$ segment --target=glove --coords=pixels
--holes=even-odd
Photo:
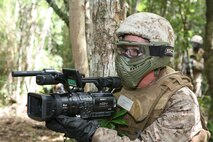
[[[65,133],[65,136],[76,139],[77,141],[88,142],[89,142],[92,136],[95,132],[96,130],[99,126],[97,121],[93,120],[89,121],[76,117],[70,117],[62,115],[61,115],[56,118],[52,120],[46,121],[46,126],[47,128],[57,132]]]
[[[195,59],[191,58],[189,59],[191,60],[189,60],[192,67],[194,67],[194,65]]]

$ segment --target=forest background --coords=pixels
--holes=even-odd
[[[190,40],[193,35],[198,34],[204,38],[205,62],[205,71],[203,72],[204,80],[202,83],[203,97],[199,98],[199,102],[202,107],[203,112],[208,121],[208,127],[213,133],[213,78],[212,74],[213,70],[213,39],[213,0],[65,0],[61,1],[57,0],[0,0],[0,14],[1,18],[0,27],[0,70],[1,74],[0,81],[0,106],[3,108],[16,104],[16,108],[15,113],[18,114],[26,104],[28,91],[33,92],[48,93],[52,86],[38,86],[35,82],[35,78],[14,78],[10,75],[12,71],[37,70],[41,70],[45,68],[53,68],[60,71],[63,68],[73,68],[77,69],[88,77],[111,76],[116,74],[114,68],[114,48],[112,41],[116,40],[114,33],[121,22],[130,14],[142,11],[151,12],[158,14],[169,20],[173,27],[176,35],[175,50],[175,56],[172,65],[176,70],[178,65],[181,61],[181,58],[186,49],[191,48]]]

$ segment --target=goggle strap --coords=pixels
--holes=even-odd
[[[170,46],[164,46],[160,45],[162,46],[149,46],[150,56],[158,56],[162,57],[163,56],[171,56],[169,57],[173,56],[174,50],[174,48]]]

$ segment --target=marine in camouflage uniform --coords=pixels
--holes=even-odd
[[[127,59],[123,54],[118,55],[115,62],[118,75],[123,79],[124,89],[118,94],[118,105],[128,110],[130,114],[127,118],[130,122],[128,128],[125,130],[129,133],[128,137],[121,137],[117,136],[117,132],[104,128],[98,128],[93,136],[93,140],[98,142],[111,141],[119,142],[122,141],[126,142],[131,141],[144,141],[146,142],[161,141],[171,142],[176,141],[184,142],[191,141],[206,141],[209,134],[207,131],[202,128],[199,107],[196,96],[192,91],[192,86],[190,83],[190,79],[179,72],[175,72],[172,68],[164,67],[169,63],[170,53],[166,51],[174,47],[174,34],[172,28],[166,19],[156,15],[148,13],[138,13],[127,18],[121,25],[117,31],[117,35],[121,41],[117,43],[117,48],[123,48],[124,44],[121,40],[128,41],[128,35],[136,35],[143,38],[148,39],[154,50],[158,50],[155,48],[161,48],[159,52],[159,54],[151,53],[153,49],[143,52],[147,55]],[[151,75],[155,76],[154,82],[149,76]],[[132,47],[127,44],[126,46]]]
[[[194,88],[194,92],[197,97],[201,97],[202,95],[202,87],[201,87],[203,79],[202,76],[202,72],[204,68],[204,59],[203,57],[204,51],[202,47],[203,43],[203,40],[201,36],[197,35],[196,35],[192,37],[191,42],[193,48],[192,49],[190,53],[190,60],[192,71],[192,77],[191,75],[193,82]]]
[[[197,98],[192,91],[192,85],[189,78],[167,66],[172,58],[174,49],[174,34],[173,29],[168,21],[164,18],[155,14],[144,12],[130,15],[120,26],[117,31],[118,40],[116,43],[117,54],[115,62],[118,75],[122,79],[123,89],[119,92],[114,94],[117,99],[118,108],[126,109],[129,113],[124,117],[128,122],[128,126],[124,126],[118,127],[118,130],[113,130],[106,128],[99,127],[97,121],[93,120],[84,120],[80,118],[64,116],[60,116],[53,122],[46,122],[46,126],[52,130],[65,133],[67,137],[74,138],[78,141],[109,142],[129,142],[133,141],[150,142],[186,142],[190,141],[195,142],[207,142],[210,135],[210,133],[204,129],[204,125],[202,123]],[[116,131],[121,131],[127,132],[127,136],[119,137]]]

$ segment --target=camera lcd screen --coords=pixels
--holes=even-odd
[[[63,73],[66,78],[67,81],[70,86],[73,86],[81,88],[82,87],[81,76],[79,72],[79,71],[72,69],[63,69]]]

